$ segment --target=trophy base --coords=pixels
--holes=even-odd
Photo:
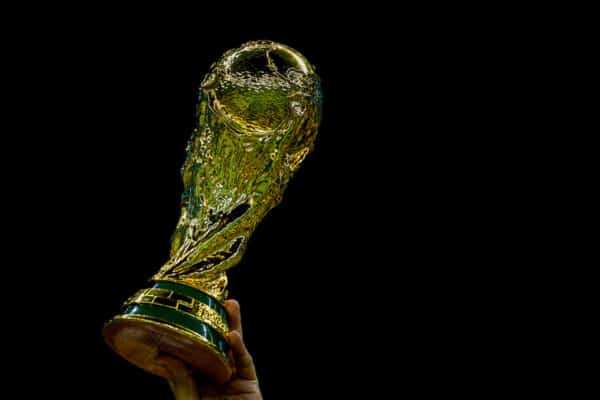
[[[221,313],[216,300],[199,291],[188,286],[170,282],[158,282],[151,288],[142,290],[126,303],[124,312],[107,322],[103,331],[107,343],[117,353],[131,363],[155,375],[168,379],[168,373],[155,359],[160,355],[168,355],[182,360],[193,370],[199,372],[216,384],[223,384],[231,378],[232,370],[228,348],[223,333],[210,325],[207,320],[206,303]],[[204,310],[204,314],[197,310]]]

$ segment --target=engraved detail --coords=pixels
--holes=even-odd
[[[170,290],[159,288],[147,288],[139,291],[124,304],[127,305],[132,303],[141,304],[153,304],[174,309],[192,316],[203,321],[215,329],[224,336],[225,336],[229,329],[228,326],[219,313],[205,304],[191,297],[179,294]]]

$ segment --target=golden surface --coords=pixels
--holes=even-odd
[[[182,170],[184,188],[181,215],[172,239],[170,258],[151,279],[156,280],[169,280],[189,285],[205,292],[222,301],[226,298],[227,277],[225,271],[239,262],[245,250],[249,237],[267,212],[279,203],[288,181],[313,147],[320,119],[321,96],[319,79],[310,63],[297,51],[278,43],[267,41],[249,42],[227,52],[213,65],[202,83],[198,111],[198,126],[194,130],[187,148],[187,157]]]
[[[267,213],[280,202],[288,181],[313,148],[321,117],[321,97],[320,82],[312,65],[298,52],[284,45],[269,41],[248,42],[227,52],[211,66],[201,85],[197,116],[199,124],[193,131],[186,150],[186,159],[182,169],[183,189],[180,217],[172,237],[170,258],[150,280],[169,281],[195,287],[223,304],[227,294],[227,270],[240,262],[250,236]],[[149,316],[120,315],[107,322],[104,331],[105,339],[115,351],[135,365],[160,376],[166,376],[166,371],[154,361],[158,354],[165,353],[179,358],[217,383],[225,383],[233,373],[230,361],[207,339],[175,322],[166,323]],[[150,288],[139,291],[125,303],[153,304],[174,309],[202,321],[226,337],[228,329],[227,324],[216,311],[197,300],[166,289]]]

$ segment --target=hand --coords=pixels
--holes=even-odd
[[[232,351],[235,364],[235,371],[230,381],[221,386],[211,385],[198,386],[192,375],[191,370],[180,360],[168,356],[160,355],[157,359],[166,369],[170,376],[169,383],[177,400],[262,400],[255,369],[253,361],[243,341],[240,308],[239,303],[234,300],[226,300],[225,306],[229,315],[231,331],[227,339]]]

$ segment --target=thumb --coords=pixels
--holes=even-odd
[[[240,378],[248,380],[257,380],[256,372],[253,360],[245,345],[243,339],[238,331],[231,331],[229,338],[232,351],[234,356],[237,373]]]

